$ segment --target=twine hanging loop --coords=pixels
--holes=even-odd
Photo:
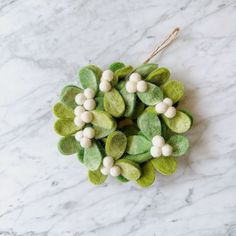
[[[162,50],[172,43],[177,37],[178,34],[180,30],[180,28],[176,27],[178,28],[175,28],[167,38],[156,48],[144,62],[145,65],[147,63]]]

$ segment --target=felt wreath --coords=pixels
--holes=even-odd
[[[63,154],[68,155],[77,154],[78,159],[88,168],[88,178],[94,184],[103,184],[109,175],[122,182],[135,181],[139,186],[146,187],[152,185],[155,180],[155,170],[163,175],[172,175],[176,169],[176,159],[186,153],[189,147],[189,141],[183,134],[191,128],[193,121],[192,115],[186,110],[178,109],[178,106],[184,95],[184,87],[179,81],[170,79],[170,73],[168,69],[153,63],[146,63],[135,68],[120,62],[114,62],[104,71],[94,65],[88,65],[80,70],[78,76],[78,86],[70,85],[64,87],[60,95],[60,101],[53,108],[54,114],[58,119],[55,123],[55,131],[62,136],[58,144],[59,151]]]

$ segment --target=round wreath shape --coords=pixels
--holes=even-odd
[[[108,176],[113,177],[123,183],[130,181],[134,181],[142,187],[147,187],[153,184],[156,178],[155,171],[163,175],[172,175],[176,169],[176,158],[185,154],[189,147],[189,141],[183,134],[191,128],[193,121],[192,115],[188,111],[177,108],[184,95],[184,87],[179,81],[171,79],[169,70],[154,63],[146,63],[135,68],[120,62],[115,62],[103,71],[95,65],[88,65],[80,70],[78,76],[78,86],[70,85],[65,86],[60,95],[60,102],[56,103],[53,109],[55,115],[58,119],[55,123],[55,131],[62,137],[58,144],[59,151],[65,155],[76,154],[78,158],[88,169],[88,179],[95,185],[104,183]]]

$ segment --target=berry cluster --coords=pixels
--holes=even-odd
[[[150,150],[150,153],[153,158],[157,158],[161,156],[171,156],[173,150],[171,145],[165,143],[165,141],[163,137],[159,135],[157,135],[152,138],[152,145],[153,145]]]
[[[163,101],[156,104],[155,109],[158,114],[163,114],[168,118],[173,118],[176,114],[176,108],[171,105],[173,105],[173,101],[170,98],[166,97]]]
[[[100,170],[103,175],[107,175],[109,174],[114,177],[116,177],[120,175],[121,171],[120,167],[116,165],[114,165],[114,159],[111,157],[110,156],[106,156],[106,158],[105,156],[102,163],[103,165]]]
[[[129,79],[126,84],[126,89],[128,93],[134,93],[138,92],[142,93],[146,91],[147,91],[147,82],[143,80],[142,79],[141,75],[138,73],[132,73],[129,77]]]
[[[94,99],[95,95],[94,89],[88,88],[86,89],[85,89],[83,93],[80,93],[75,96],[75,101],[78,106],[74,109],[75,119],[74,117],[74,122],[76,126],[82,126],[86,123],[91,123],[93,116],[91,112],[90,111],[94,110],[96,107],[96,103]]]

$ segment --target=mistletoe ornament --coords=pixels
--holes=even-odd
[[[53,108],[54,114],[58,119],[55,123],[55,131],[62,137],[59,141],[58,146],[60,152],[65,155],[76,154],[78,158],[88,169],[88,178],[94,184],[103,184],[108,177],[114,178],[123,183],[134,181],[142,187],[147,187],[153,184],[156,177],[155,170],[163,175],[170,175],[175,172],[177,164],[176,159],[186,153],[189,147],[189,140],[183,134],[192,127],[193,119],[189,111],[177,109],[184,96],[184,86],[178,81],[170,78],[170,71],[166,68],[149,62],[157,53],[168,45],[176,36],[179,29],[175,29],[162,45],[155,50],[143,64],[135,68],[120,62],[114,62],[103,71],[95,65],[88,65],[80,70],[78,76],[78,85],[67,85],[60,94],[60,101]]]

